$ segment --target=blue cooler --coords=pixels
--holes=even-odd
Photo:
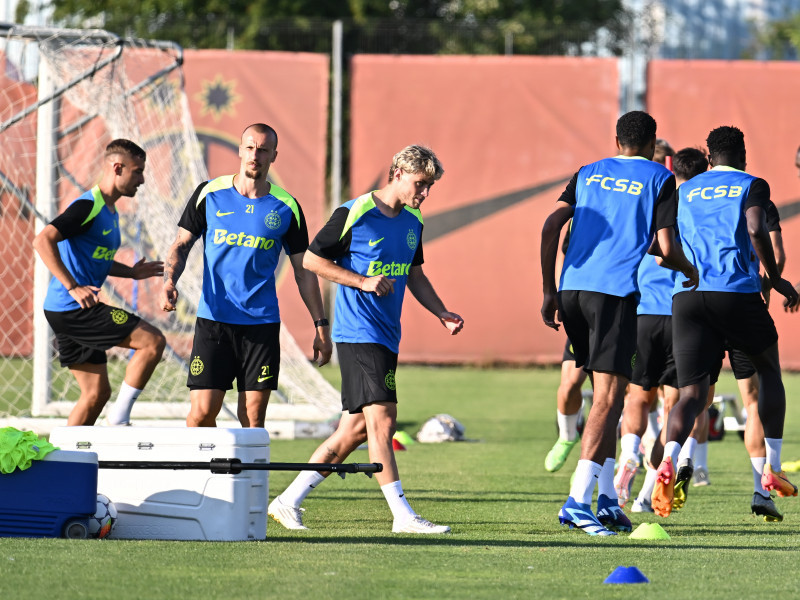
[[[88,518],[95,514],[96,507],[98,472],[98,458],[96,453],[90,452],[56,450],[47,455],[43,460],[35,460],[28,469],[7,474],[0,474],[0,537],[55,537],[88,538]]]

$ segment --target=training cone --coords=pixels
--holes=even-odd
[[[645,583],[649,583],[649,580],[637,567],[633,566],[629,567],[619,566],[604,580],[604,583],[609,584],[622,584]]]
[[[629,538],[633,539],[654,540],[667,540],[671,539],[669,535],[659,523],[642,523],[630,534]]]
[[[406,447],[400,442],[396,439],[393,438],[392,443],[393,450],[398,451],[405,451]]]
[[[396,440],[405,446],[409,446],[417,442],[413,439],[410,435],[404,431],[398,431],[394,434],[393,439]]]
[[[782,470],[788,472],[800,472],[800,460],[796,461],[784,462],[782,464]]]

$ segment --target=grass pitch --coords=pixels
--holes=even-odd
[[[596,538],[558,526],[557,513],[566,496],[578,452],[574,452],[563,469],[553,475],[543,470],[543,458],[555,439],[555,393],[560,373],[554,369],[399,368],[400,428],[413,435],[431,415],[448,412],[464,424],[470,442],[426,445],[416,444],[397,454],[402,481],[412,506],[427,519],[452,525],[452,535],[424,537],[390,534],[391,516],[375,481],[361,475],[329,478],[305,501],[307,532],[291,532],[270,521],[266,541],[233,543],[35,539],[0,538],[0,598],[329,598],[637,598],[653,594],[658,598],[735,598],[795,595],[800,591],[796,570],[800,556],[800,498],[775,500],[786,519],[781,523],[767,523],[750,515],[752,484],[749,460],[739,437],[729,433],[723,441],[711,443],[709,454],[711,487],[690,489],[686,508],[667,519],[634,513],[632,522],[659,522],[672,538],[667,541],[638,541],[628,537]],[[783,453],[786,461],[800,459],[800,375],[786,375],[788,418]],[[271,448],[273,461],[305,462],[319,441],[274,441]],[[617,566],[637,566],[650,580],[650,584],[606,585],[603,581]],[[294,475],[276,471],[270,474],[271,498],[284,489]],[[717,392],[736,394],[734,379],[725,374]],[[348,460],[367,463],[367,452],[357,450]],[[326,367],[325,374],[336,383],[338,373]]]

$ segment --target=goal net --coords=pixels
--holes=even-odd
[[[192,124],[183,84],[181,47],[169,42],[120,38],[105,31],[53,29],[0,25],[0,281],[0,423],[42,431],[64,419],[80,394],[72,376],[58,365],[53,336],[41,311],[50,273],[33,253],[32,238],[70,202],[99,181],[104,149],[113,138],[130,138],[147,151],[146,182],[133,197],[119,200],[122,245],[115,259],[128,265],[145,256],[149,261],[164,257],[175,235],[179,216],[196,183],[209,178]],[[109,277],[101,293],[104,301],[136,312],[164,332],[169,343],[163,360],[133,410],[132,420],[158,419],[160,423],[182,422],[188,412],[188,391],[185,386],[196,308],[201,293],[202,255],[200,242],[191,254],[178,288],[182,297],[175,313],[164,313],[158,305],[160,278],[137,281]],[[326,436],[341,408],[338,392],[313,368],[284,326],[281,333],[281,389],[272,397],[267,414],[268,430],[279,437]],[[109,351],[109,373],[114,391],[122,380],[130,351]],[[226,407],[219,425],[235,426],[235,412]],[[235,403],[235,391],[227,398]]]

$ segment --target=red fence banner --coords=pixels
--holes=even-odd
[[[539,248],[542,225],[569,179],[582,165],[616,153],[614,135],[619,103],[616,59],[555,57],[387,56],[358,55],[352,59],[351,106],[351,197],[384,185],[393,155],[405,146],[417,143],[430,146],[441,160],[446,172],[422,207],[423,219],[424,269],[446,306],[466,319],[464,331],[454,338],[410,296],[405,303],[400,359],[407,362],[470,363],[489,364],[499,362],[560,362],[565,336],[544,326],[540,317],[541,291]]]

